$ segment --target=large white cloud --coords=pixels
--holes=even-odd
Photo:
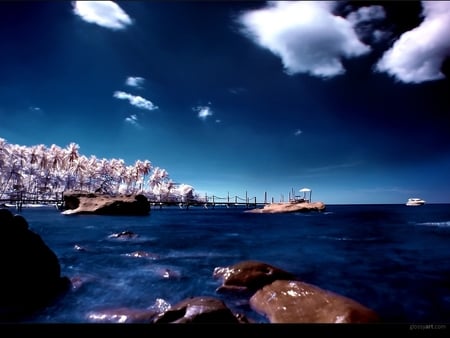
[[[394,44],[382,57],[376,65],[376,70],[380,72],[386,72],[400,81],[407,83],[418,83],[445,78],[440,69],[446,57],[450,56],[450,2],[446,1],[422,1],[423,13],[423,22],[417,27],[403,34]]]
[[[115,30],[120,29],[124,29],[128,25],[132,24],[132,20],[125,11],[123,11],[121,7],[112,1],[75,1],[73,4],[74,8],[73,10],[75,14],[81,17],[84,21]]]
[[[328,1],[277,1],[269,3],[265,8],[244,13],[238,20],[244,27],[243,32],[255,42],[281,58],[285,70],[288,74],[307,73],[317,76],[326,78],[346,73],[340,59],[360,56],[370,51],[370,47],[362,43],[358,38],[353,28],[353,24],[348,19],[331,14],[336,2]]]
[[[154,110],[159,108],[150,101],[140,96],[136,96],[122,91],[117,91],[113,93],[113,97],[120,99],[125,99],[129,101],[131,105],[135,106],[139,108],[149,110]]]

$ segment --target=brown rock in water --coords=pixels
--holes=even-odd
[[[114,215],[131,215],[135,216],[142,215],[148,215],[150,212],[150,204],[147,198],[143,195],[122,195],[114,196],[98,193],[65,192],[63,197],[64,199],[64,210],[61,214],[91,214]]]
[[[263,208],[259,208],[255,209],[247,210],[244,212],[251,213],[281,213],[302,212],[319,211],[323,211],[327,208],[323,202],[287,202],[285,203],[273,203],[265,205]]]
[[[245,323],[246,321],[245,317],[233,314],[231,310],[227,307],[223,301],[212,297],[194,297],[189,299],[184,300],[173,306],[168,310],[160,314],[155,318],[154,323]]]
[[[48,305],[64,292],[69,290],[71,283],[69,279],[61,276],[60,264],[56,255],[45,243],[40,236],[29,229],[27,221],[20,215],[13,215],[8,209],[0,209],[0,227],[1,231],[0,244],[0,267],[1,271],[0,286],[0,321],[15,321],[27,316]]]
[[[296,278],[292,274],[276,267],[262,262],[249,260],[250,261],[243,261],[231,266],[225,267],[216,267],[213,273],[213,277],[218,278],[222,278],[223,284],[216,291],[233,290],[254,291],[276,280],[291,279]]]
[[[378,316],[374,311],[351,299],[340,295],[300,281],[296,281],[278,280],[264,287],[256,292],[250,299],[250,304],[253,309],[259,313],[266,316],[271,323],[365,323],[376,322],[379,320]]]

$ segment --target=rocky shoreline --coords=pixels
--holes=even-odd
[[[294,274],[264,262],[247,260],[216,268],[211,273],[211,278],[222,282],[217,288],[215,297],[198,295],[182,300],[175,304],[166,304],[162,307],[134,308],[121,307],[101,309],[86,314],[86,321],[92,323],[144,323],[148,324],[171,323],[225,323],[248,324],[253,322],[243,314],[233,312],[221,297],[225,293],[234,293],[247,298],[249,308],[266,318],[269,323],[375,323],[380,321],[379,316],[369,307],[345,296],[321,288],[298,279]],[[61,276],[58,258],[36,233],[30,230],[26,221],[21,215],[13,215],[8,209],[0,209],[0,223],[6,236],[2,248],[1,263],[4,268],[0,287],[0,322],[17,322],[50,305],[59,297],[64,297],[69,292],[76,292],[85,282],[81,276]],[[126,240],[138,235],[130,232],[121,232],[115,237]],[[164,279],[177,277],[168,270],[164,274]],[[148,253],[140,251],[136,257],[146,257]],[[17,250],[22,251],[22,255],[17,255]],[[75,248],[81,252],[85,249]]]

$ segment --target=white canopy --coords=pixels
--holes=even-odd
[[[299,190],[299,191],[303,193],[303,198],[309,202],[311,202],[311,200],[312,190],[308,188],[303,188]],[[309,198],[307,198],[307,193],[309,193]]]

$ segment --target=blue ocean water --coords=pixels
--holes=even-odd
[[[92,323],[91,313],[112,308],[161,309],[192,296],[213,296],[221,299],[234,311],[244,314],[256,323],[268,323],[267,319],[251,310],[247,298],[233,294],[217,294],[216,289],[222,282],[211,277],[215,267],[231,265],[244,260],[260,260],[295,274],[298,279],[351,298],[376,311],[386,323],[448,322],[450,317],[450,204],[429,204],[419,207],[408,207],[404,205],[328,205],[325,212],[277,214],[262,214],[246,213],[243,207],[218,207],[212,208],[192,207],[185,209],[174,207],[153,208],[148,216],[63,215],[55,207],[23,208],[21,212],[31,227],[59,257],[63,275],[82,282],[54,304],[26,321],[34,323]],[[131,231],[138,236],[127,239],[110,236],[124,231]],[[146,257],[136,257],[135,252],[146,252]]]

